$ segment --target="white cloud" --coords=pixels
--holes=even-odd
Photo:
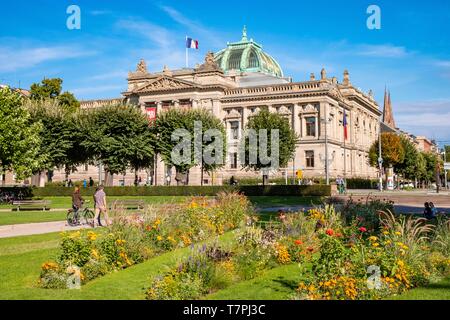
[[[25,47],[21,48],[3,47],[0,46],[0,60],[7,63],[0,63],[0,72],[13,72],[17,70],[30,68],[42,63],[50,61],[71,59],[86,56],[94,55],[97,53],[91,50],[87,50],[77,47],[64,46],[44,47],[45,46],[37,47]]]
[[[450,139],[450,132],[448,129],[448,125],[450,122],[450,99],[438,99],[440,100],[435,100],[412,102],[406,102],[398,103],[395,107],[394,116],[399,127],[416,135],[424,135],[432,139],[442,140],[443,139]]]
[[[199,39],[200,45],[204,41],[217,48],[222,48],[226,42],[222,38],[219,32],[216,32],[204,26],[198,22],[188,18],[174,8],[167,6],[161,6],[160,8],[170,16],[174,21],[183,26],[190,32],[192,33],[192,37]]]
[[[171,35],[170,31],[160,26],[154,24],[147,21],[127,19],[123,19],[118,21],[116,25],[119,28],[140,36],[145,38],[149,40],[154,44],[160,47],[165,48],[169,47],[173,42],[173,35]]]
[[[97,96],[97,93],[98,94],[110,91],[117,91],[117,95],[115,96],[119,97],[120,95],[120,91],[126,89],[126,85],[115,85],[113,84],[109,85],[97,86],[94,84],[90,85],[92,86],[79,88],[71,89],[70,91],[75,94],[73,95],[80,96]]]
[[[108,15],[112,13],[112,11],[106,10],[93,10],[88,13],[93,16],[97,16]]]
[[[409,55],[405,47],[389,45],[359,45],[356,49],[355,53],[358,55],[374,57],[383,58],[401,58]]]

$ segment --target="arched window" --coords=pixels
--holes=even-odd
[[[258,57],[255,51],[253,49],[250,53],[248,63],[248,67],[251,68],[255,68],[259,67],[259,62]]]
[[[228,69],[231,70],[236,69],[240,69],[240,63],[243,51],[243,49],[241,50],[237,50],[231,53],[231,54],[228,61]]]

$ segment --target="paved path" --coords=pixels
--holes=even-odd
[[[31,223],[26,224],[22,224],[8,225],[0,226],[0,238],[40,234],[55,232],[72,231],[82,229],[91,229],[92,227],[88,225],[76,226],[73,227],[68,225],[66,221],[52,221],[54,222]],[[103,225],[106,224],[102,220]]]

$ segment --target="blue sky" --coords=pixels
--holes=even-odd
[[[404,130],[450,144],[450,0],[416,1],[399,0],[395,1],[363,0],[331,1],[282,1],[278,2],[254,1],[142,1],[42,0],[38,1],[2,1],[0,16],[0,82],[26,88],[45,77],[61,77],[64,81],[64,89],[74,92],[79,99],[94,99],[118,97],[126,88],[126,78],[128,71],[134,70],[139,59],[145,58],[151,71],[160,71],[166,64],[172,69],[184,67],[184,40],[187,35],[199,40],[200,49],[190,51],[190,65],[201,62],[207,50],[218,51],[226,46],[227,41],[236,41],[240,39],[243,24],[247,25],[248,36],[263,45],[264,49],[279,62],[286,76],[291,76],[296,81],[307,80],[312,71],[318,76],[321,68],[326,67],[329,76],[336,76],[341,81],[344,68],[349,70],[352,83],[366,92],[372,89],[378,102],[382,106],[385,84],[390,88],[397,125]],[[373,3],[381,8],[381,30],[370,30],[366,27],[367,7]],[[81,10],[81,30],[67,30],[67,6],[77,4]]]

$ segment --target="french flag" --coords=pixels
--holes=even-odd
[[[345,109],[344,108],[343,119],[344,135],[344,139],[347,140],[348,133],[347,124],[347,118]]]
[[[186,38],[186,48],[189,48],[198,49],[198,40],[195,40],[191,38]]]

